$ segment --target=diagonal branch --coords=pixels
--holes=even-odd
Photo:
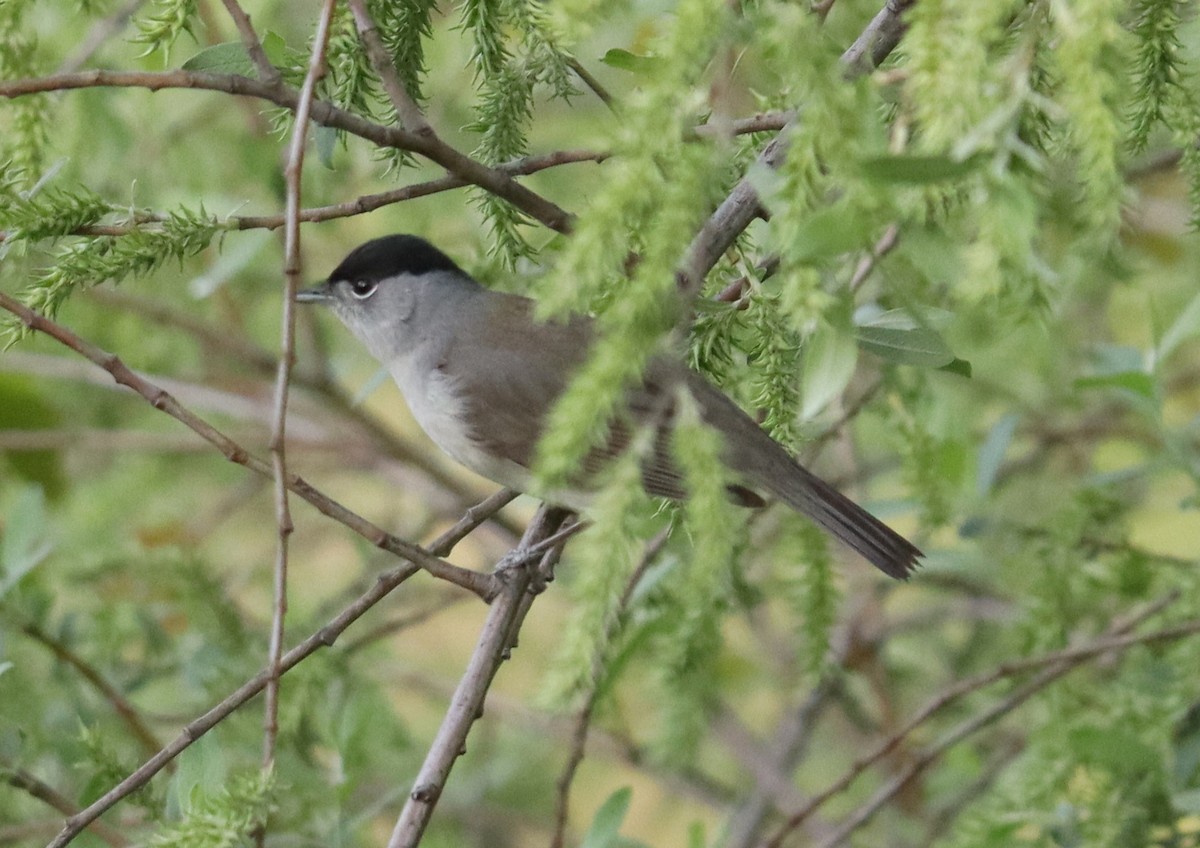
[[[855,762],[845,774],[794,813],[767,843],[768,848],[778,848],[789,834],[831,798],[843,791],[865,770],[885,757],[937,712],[965,696],[1000,680],[1030,671],[1039,672],[992,707],[959,724],[937,742],[920,752],[900,772],[821,843],[821,848],[831,848],[842,843],[848,835],[868,820],[910,781],[926,769],[953,745],[1008,713],[1053,682],[1093,658],[1136,645],[1176,640],[1200,633],[1200,619],[1143,634],[1129,633],[1132,629],[1176,600],[1174,592],[1113,624],[1104,635],[1088,642],[1046,654],[1003,664],[989,672],[959,682],[935,696],[898,730],[880,743],[875,749]]]
[[[271,464],[254,455],[181,404],[169,393],[136,374],[117,357],[89,343],[61,325],[31,310],[7,294],[0,292],[0,307],[16,315],[28,328],[48,335],[107,371],[117,383],[132,389],[159,410],[178,420],[221,451],[227,459],[265,477],[271,477]],[[485,600],[490,600],[498,590],[497,581],[491,576],[455,566],[438,558],[419,546],[388,533],[322,493],[297,475],[291,474],[286,477],[288,490],[306,500],[324,514],[345,525],[378,547],[406,559],[432,575],[470,590]]]
[[[354,18],[357,31],[369,60],[379,77],[384,89],[393,105],[400,123],[406,130],[418,135],[430,137],[435,135],[433,128],[427,121],[420,108],[400,78],[366,6],[365,0],[348,0],[348,4]]]
[[[145,752],[152,753],[160,749],[162,744],[148,727],[138,711],[120,691],[95,668],[60,640],[53,637],[33,621],[25,621],[18,624],[19,629],[32,639],[45,647],[60,661],[74,668],[113,708]]]
[[[0,759],[0,781],[6,782],[14,788],[25,792],[64,815],[73,815],[77,808],[70,800],[51,786],[25,770]],[[131,843],[121,833],[103,822],[93,821],[87,826],[89,830],[104,841],[115,848],[123,848]]]
[[[676,274],[676,283],[682,295],[689,300],[697,295],[707,274],[738,237],[761,212],[758,195],[748,176],[742,179],[713,213],[693,239]],[[868,73],[884,60],[897,45],[904,31],[902,15],[917,0],[887,0],[884,6],[855,41],[840,57],[847,77],[852,78]],[[765,166],[775,170],[786,158],[788,131],[800,117],[795,117],[762,150],[751,168]]]
[[[401,149],[423,156],[469,184],[474,184],[509,202],[549,228],[565,234],[572,229],[572,216],[560,207],[516,181],[503,170],[486,166],[434,137],[430,138],[398,127],[386,127],[321,100],[312,103],[312,119],[320,125],[340,129],[384,147]],[[82,72],[0,82],[0,97],[13,98],[36,93],[101,87],[144,88],[151,91],[170,89],[199,89],[257,98],[296,112],[301,94],[295,89],[282,84],[272,84],[238,75],[200,73],[181,70],[156,72],[91,70]]]
[[[85,809],[70,816],[48,848],[62,848],[122,799],[143,786],[189,746],[265,688],[270,671],[265,668],[208,711],[184,727],[180,734],[132,773]],[[323,626],[282,656],[279,673],[286,673],[322,647],[331,647],[345,630],[391,592],[419,571],[414,564],[404,564],[380,574],[374,584]],[[463,519],[431,544],[431,550],[447,554],[455,543],[506,503],[505,489],[467,512]]]
[[[264,49],[260,39],[253,27],[249,16],[236,0],[222,0],[240,35],[243,45],[255,67],[260,79],[269,84],[275,85],[281,83],[281,77],[278,69],[271,62]]]
[[[454,763],[461,754],[471,727],[482,712],[486,694],[501,662],[506,659],[527,605],[527,594],[533,575],[534,565],[516,565],[498,571],[503,587],[491,606],[471,659],[451,699],[450,707],[428,752],[388,843],[388,848],[414,848],[420,841]],[[514,554],[521,558],[541,542],[552,537],[568,513],[542,505]],[[553,549],[545,555],[554,556]]]

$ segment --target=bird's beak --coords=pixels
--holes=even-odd
[[[334,299],[330,282],[327,280],[311,288],[297,291],[296,296],[296,301],[300,303],[331,303]]]

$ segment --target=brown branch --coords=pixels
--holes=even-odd
[[[52,787],[25,770],[0,759],[0,778],[15,788],[23,791],[62,814],[68,816],[74,815],[78,808],[67,798]],[[103,822],[93,821],[87,826],[91,832],[115,848],[123,848],[131,843],[122,834]]]
[[[184,750],[254,696],[264,689],[269,672],[265,668],[208,711],[187,725],[179,735],[118,784],[83,810],[70,816],[61,831],[47,848],[62,848],[112,806],[145,784]],[[280,664],[281,674],[285,673],[322,647],[331,647],[345,630],[392,591],[418,572],[418,566],[408,563],[391,569],[379,575],[371,586],[321,628],[284,654]],[[432,550],[448,552],[455,542],[469,531],[464,526],[476,527],[491,515],[484,507],[495,506],[499,499],[493,496],[472,510],[474,518],[466,518],[431,545]]]
[[[610,109],[614,109],[614,101],[612,96],[593,74],[575,57],[569,56],[567,60],[567,64],[587,87]]]
[[[693,239],[676,274],[677,287],[683,296],[689,300],[697,295],[707,274],[751,222],[762,214],[757,193],[748,177],[744,177],[712,214]],[[884,6],[854,43],[843,53],[840,60],[847,77],[858,77],[873,70],[895,47],[904,31],[901,15],[917,0],[887,0]],[[786,157],[788,129],[800,118],[794,118],[759,154],[755,165],[776,169]]]
[[[178,420],[221,451],[227,459],[265,477],[272,475],[270,464],[249,452],[220,431],[182,405],[169,393],[133,372],[117,357],[91,344],[64,327],[33,311],[5,293],[0,292],[0,307],[16,315],[28,328],[48,335],[107,371],[117,383],[133,390],[157,409]],[[378,547],[408,560],[434,576],[466,588],[488,601],[497,591],[496,581],[490,576],[455,566],[430,554],[419,546],[388,533],[327,496],[296,475],[288,474],[288,489],[310,503],[322,513],[345,525]]]
[[[474,651],[451,699],[450,706],[420,769],[388,843],[388,848],[414,848],[420,841],[454,763],[463,752],[467,736],[476,719],[482,714],[485,697],[496,672],[510,649],[532,575],[532,566],[520,565],[497,571],[502,585],[501,593],[493,600]],[[515,553],[521,554],[555,533],[566,512],[542,506],[532,521]]]
[[[258,73],[260,80],[271,85],[277,85],[281,83],[281,79],[279,71],[272,63],[267,55],[257,34],[253,27],[249,16],[236,0],[222,0],[227,11],[233,21],[245,48]]]
[[[148,727],[137,710],[114,685],[109,682],[100,672],[61,641],[53,637],[35,623],[27,621],[18,624],[19,629],[32,639],[45,647],[59,660],[74,668],[100,695],[114,710],[147,754],[151,754],[162,747],[162,743]]]
[[[856,761],[840,778],[791,815],[767,843],[768,848],[780,848],[785,837],[831,798],[842,792],[864,771],[887,756],[932,716],[963,697],[1002,679],[1040,669],[1039,673],[995,705],[958,725],[936,743],[917,753],[902,770],[866,803],[843,821],[821,844],[821,848],[831,848],[842,843],[848,835],[871,818],[879,809],[953,745],[1008,713],[1053,682],[1092,658],[1136,645],[1180,639],[1200,632],[1200,620],[1192,620],[1183,624],[1144,634],[1129,634],[1132,629],[1176,600],[1178,593],[1172,593],[1111,626],[1105,635],[1088,642],[1038,656],[1001,664],[993,670],[957,683],[935,696],[907,722],[884,740],[872,751]]]
[[[507,201],[550,229],[567,234],[572,228],[572,216],[550,201],[517,182],[507,173],[474,160],[435,137],[422,136],[398,127],[384,127],[320,99],[312,103],[312,119],[321,125],[343,130],[381,146],[405,150],[425,157],[467,183],[476,185]],[[11,98],[38,93],[100,87],[144,88],[151,91],[170,89],[199,89],[257,98],[294,111],[299,106],[299,92],[281,83],[273,85],[238,75],[200,73],[178,70],[155,72],[91,70],[82,72],[0,82],[0,97]]]
[[[605,650],[601,648],[592,661],[591,687],[584,702],[576,714],[572,729],[569,753],[556,784],[555,825],[549,848],[564,848],[568,821],[571,789],[579,767],[582,763],[591,725],[598,702]],[[627,608],[634,591],[665,546],[669,536],[668,530],[664,529],[648,543],[640,561],[628,580],[616,607],[616,614],[611,621],[603,643],[607,644],[621,625],[620,617]]]
[[[294,529],[288,498],[286,448],[286,423],[291,372],[295,357],[295,296],[300,284],[301,271],[299,211],[301,207],[301,186],[310,111],[317,82],[326,74],[325,57],[336,0],[325,0],[318,21],[308,66],[295,113],[295,121],[284,175],[286,187],[284,270],[280,351],[274,393],[273,416],[269,446],[273,476],[277,540],[275,566],[273,572],[274,603],[268,655],[268,678],[265,690],[263,768],[269,770],[274,764],[278,724],[278,703],[287,603],[287,578],[289,558],[289,541]],[[263,844],[266,832],[260,827],[255,834],[257,844]]]
[[[877,241],[869,253],[863,256],[857,265],[848,285],[849,290],[853,292],[858,290],[880,260],[896,247],[899,242],[899,230],[896,223],[888,226],[883,234]]]
[[[300,210],[299,219],[307,224],[354,216],[370,212],[386,206],[468,186],[471,182],[451,174],[439,178],[353,199],[342,203]],[[495,166],[496,170],[511,176],[524,176],[563,165],[587,162],[601,163],[609,157],[608,152],[580,149],[559,151],[526,157]],[[112,224],[95,224],[78,227],[72,231],[72,235],[118,237],[146,229],[166,220],[167,216],[159,212],[139,216],[135,221]],[[285,215],[229,215],[224,221],[230,230],[239,231],[257,229],[276,230],[285,224]],[[0,229],[0,244],[8,239],[8,234]]]
[[[369,61],[376,72],[395,110],[400,123],[407,131],[423,136],[433,136],[434,132],[418,105],[400,78],[365,4],[364,0],[348,0],[358,33]]]

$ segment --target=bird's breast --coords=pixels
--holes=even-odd
[[[528,470],[514,462],[490,454],[472,435],[466,421],[466,410],[461,391],[454,378],[435,365],[426,368],[416,367],[409,360],[393,363],[390,370],[408,405],[413,418],[435,444],[450,457],[474,472],[499,484],[521,491],[527,489],[529,478]]]

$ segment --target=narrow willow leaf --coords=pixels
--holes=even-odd
[[[48,538],[48,525],[45,509],[44,496],[41,487],[30,485],[23,490],[12,507],[6,520],[4,532],[0,540],[0,598],[14,587],[21,579],[49,556],[55,544]]]
[[[1200,294],[1197,294],[1180,312],[1173,323],[1164,333],[1155,350],[1155,361],[1161,362],[1168,358],[1180,344],[1200,334]]]
[[[892,183],[925,184],[960,179],[980,168],[984,161],[982,157],[972,157],[960,160],[949,156],[927,155],[898,155],[867,158],[861,162],[861,166],[865,177],[879,182]]]
[[[1115,373],[1077,378],[1074,383],[1075,387],[1079,389],[1104,389],[1111,388],[1129,391],[1152,400],[1156,396],[1158,384],[1152,375],[1139,371],[1125,371]]]
[[[894,363],[937,368],[945,366],[955,361],[955,356],[941,336],[935,330],[920,327],[908,330],[871,326],[861,326],[856,329],[856,338],[861,348]]]
[[[580,844],[580,848],[616,848],[620,843],[619,831],[626,817],[632,797],[632,788],[627,786],[615,791],[605,800],[595,814],[588,830]]]
[[[253,76],[255,72],[254,66],[242,42],[225,42],[208,47],[193,55],[183,63],[182,68],[187,71],[202,72],[248,76]]]
[[[991,491],[1008,448],[1011,443],[1019,419],[1017,415],[1009,414],[1001,417],[992,427],[978,453],[976,483],[977,493],[984,495]]]
[[[640,75],[652,75],[662,67],[662,60],[652,56],[638,55],[626,50],[618,48],[609,49],[600,59],[606,65]]]
[[[824,409],[832,400],[840,395],[853,375],[859,351],[852,334],[827,325],[822,325],[809,337],[804,347],[801,386],[800,420],[808,421]]]

